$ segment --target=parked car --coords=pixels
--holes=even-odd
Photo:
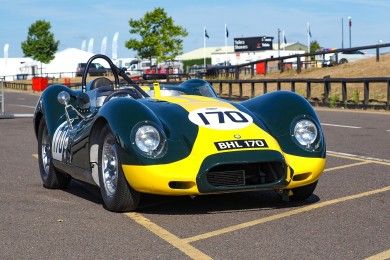
[[[338,53],[338,61],[336,61],[336,54],[333,54],[329,56],[329,59],[327,59],[323,62],[323,66],[325,67],[328,66],[332,66],[340,64],[343,64],[356,61],[359,60],[371,57],[373,55],[369,55],[361,51],[353,51],[351,52],[346,51]]]
[[[107,73],[111,71],[98,63],[91,63],[88,74],[91,76],[103,76],[107,74]],[[77,77],[81,77],[83,74],[85,70],[86,66],[87,63],[80,63],[77,65],[76,74]]]

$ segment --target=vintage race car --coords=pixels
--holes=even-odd
[[[325,167],[326,155],[324,136],[317,116],[309,103],[302,97],[292,92],[278,91],[241,102],[232,102],[218,98],[211,85],[204,80],[192,79],[176,85],[137,86],[129,79],[124,70],[118,69],[107,56],[96,55],[88,61],[82,80],[82,89],[76,92],[63,85],[52,85],[43,92],[36,107],[34,125],[38,146],[39,168],[44,188],[64,188],[72,178],[99,186],[106,210],[119,212],[135,210],[139,204],[141,194],[146,193],[166,195],[195,195],[260,190],[275,190],[285,199],[304,200],[312,194]],[[97,58],[105,59],[110,65],[116,82],[103,77],[95,79],[86,85],[86,79],[89,65]]]

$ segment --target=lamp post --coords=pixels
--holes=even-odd
[[[352,17],[350,16],[348,16],[349,26],[349,48],[351,48],[351,34],[352,20],[351,21]]]

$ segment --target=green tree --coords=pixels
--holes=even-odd
[[[125,45],[128,49],[132,49],[136,51],[139,57],[145,59],[145,58],[149,59],[156,58],[158,62],[169,60],[173,60],[178,55],[182,54],[183,46],[183,37],[187,36],[188,32],[182,27],[175,24],[173,18],[168,16],[164,9],[159,7],[149,12],[146,12],[144,16],[138,20],[134,19],[129,19],[130,33],[140,36],[136,38],[130,38]]]
[[[313,53],[321,49],[321,47],[319,43],[315,40],[313,41],[311,41],[310,46],[310,53]]]
[[[58,49],[59,41],[56,41],[52,32],[50,32],[51,27],[50,22],[43,20],[38,20],[29,27],[26,41],[21,43],[21,47],[25,57],[30,57],[36,60],[41,62],[41,74],[42,72],[42,63],[48,64],[47,63],[54,59],[54,55]]]

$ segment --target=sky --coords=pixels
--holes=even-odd
[[[0,57],[3,57],[3,47],[6,42],[10,44],[9,57],[22,57],[21,42],[27,38],[28,27],[39,18],[50,22],[56,39],[60,41],[59,51],[70,47],[81,48],[82,41],[94,38],[94,53],[99,52],[101,42],[104,36],[108,36],[107,53],[111,56],[111,41],[115,32],[119,32],[118,49],[118,57],[133,57],[135,54],[124,46],[126,40],[133,36],[129,33],[129,18],[137,19],[143,16],[145,12],[150,11],[157,7],[163,7],[176,23],[186,28],[189,34],[184,40],[184,52],[203,47],[203,30],[205,26],[210,37],[207,41],[207,46],[224,46],[224,27],[226,23],[229,31],[228,45],[233,45],[233,37],[272,36],[277,38],[277,28],[284,30],[287,42],[296,42],[307,43],[306,25],[309,21],[313,40],[317,40],[323,48],[341,48],[341,20],[344,19],[344,42],[345,48],[349,46],[347,19],[349,15],[352,19],[352,46],[358,46],[390,42],[390,0],[240,0],[155,0],[104,0],[0,0]]]

